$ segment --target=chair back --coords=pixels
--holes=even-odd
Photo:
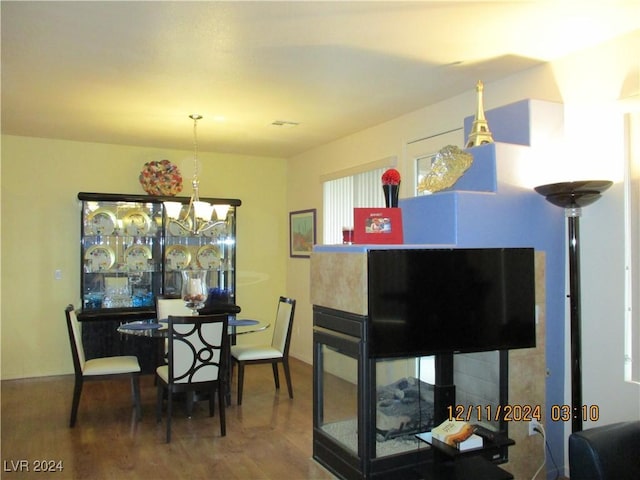
[[[176,316],[170,315],[168,319],[169,347],[169,384],[185,384],[217,381],[221,373],[226,369],[228,345],[228,317],[225,313],[215,315],[185,316]]]
[[[65,313],[71,349],[74,368],[76,374],[82,374],[86,360],[82,340],[82,330],[80,322],[78,321],[74,306],[70,304],[65,308]]]
[[[166,321],[170,315],[179,316],[187,316],[192,315],[192,311],[186,306],[185,302],[182,298],[156,297],[156,317],[157,321]]]
[[[292,299],[281,296],[279,299],[274,330],[272,341],[272,347],[276,349],[282,353],[285,358],[288,354],[296,301]]]

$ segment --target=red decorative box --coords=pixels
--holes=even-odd
[[[400,208],[354,208],[354,244],[403,244],[403,235],[402,212]]]

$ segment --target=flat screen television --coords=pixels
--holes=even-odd
[[[482,248],[478,249],[435,249],[369,250],[368,255],[368,331],[370,355],[374,357],[392,357],[410,355],[428,355],[438,353],[460,353],[535,347],[535,287],[534,250],[530,248]]]

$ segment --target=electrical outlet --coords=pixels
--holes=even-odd
[[[538,433],[535,429],[540,426],[540,423],[536,420],[530,420],[528,424],[528,435],[531,436],[535,435]]]

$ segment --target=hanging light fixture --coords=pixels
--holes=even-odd
[[[192,181],[192,193],[187,210],[182,218],[180,216],[183,205],[181,202],[174,202],[170,201],[164,202],[165,211],[170,223],[177,225],[184,231],[193,235],[199,235],[209,231],[219,225],[226,223],[226,217],[230,206],[219,204],[213,205],[207,202],[201,201],[199,197],[199,181],[198,172],[199,168],[198,155],[197,122],[204,117],[198,114],[192,114],[188,116],[193,120],[194,148],[194,171]],[[215,209],[217,221],[212,221],[212,215]]]

